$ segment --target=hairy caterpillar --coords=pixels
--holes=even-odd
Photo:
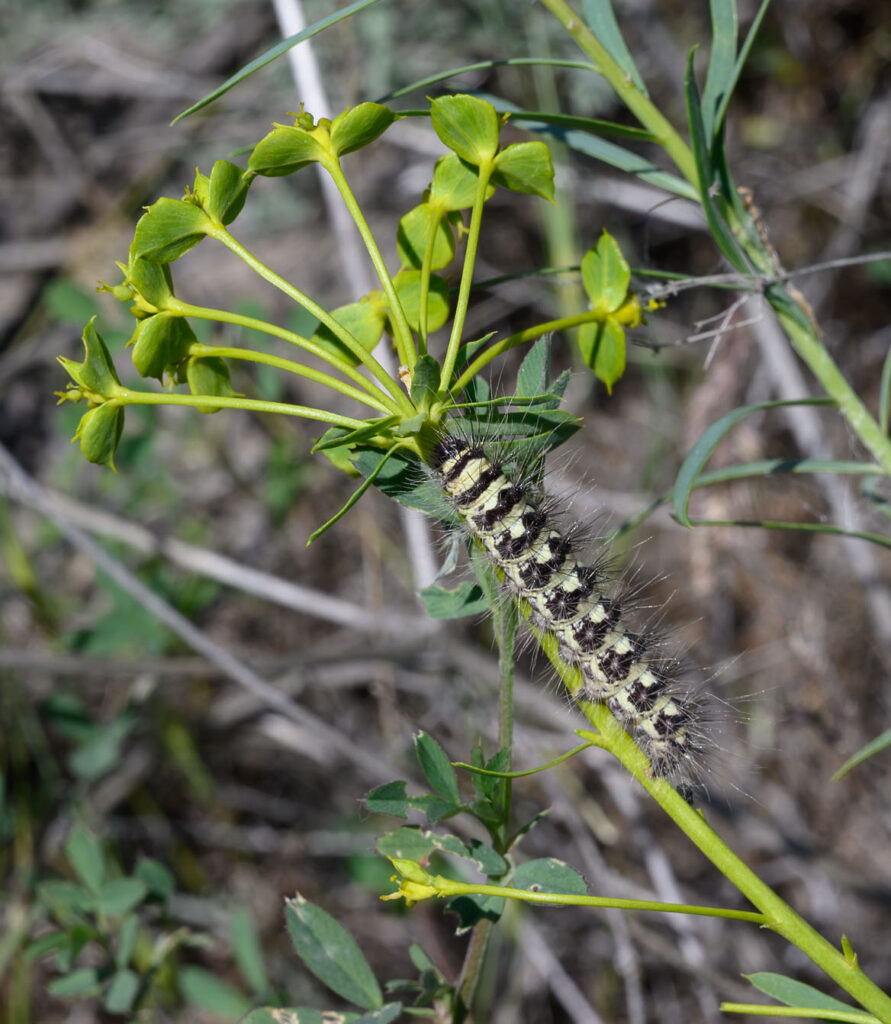
[[[529,605],[534,626],[555,636],[562,659],[581,670],[586,698],[604,702],[647,752],[653,773],[665,777],[697,757],[698,750],[693,733],[692,703],[671,693],[669,678],[657,667],[646,639],[623,627],[619,604],[605,593],[606,578],[597,566],[585,565],[575,557],[571,539],[553,525],[546,509],[526,488],[508,478],[501,464],[489,458],[482,446],[445,434],[432,451],[430,463],[437,482],[473,537],[481,543],[490,560],[500,569],[511,592]]]

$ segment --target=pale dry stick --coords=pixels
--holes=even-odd
[[[527,915],[521,924],[519,942],[527,960],[531,963],[543,983],[547,984],[556,999],[563,1007],[573,1024],[604,1024],[603,1020],[562,966],[531,917]]]
[[[51,520],[63,536],[127,593],[191,648],[202,655],[236,683],[253,694],[263,703],[326,742],[342,756],[375,778],[386,780],[394,777],[394,768],[383,759],[369,752],[313,714],[298,706],[196,627],[184,616],[148,587],[80,528],[59,512],[48,495],[17,463],[4,446],[0,445],[0,481],[7,496]]]
[[[356,227],[331,177],[319,163],[314,166],[320,182],[326,209],[335,238],[345,278],[349,282],[355,300],[367,293],[374,285],[364,256],[365,252]],[[415,588],[419,590],[433,583],[439,570],[431,539],[429,520],[423,513],[400,504],[398,508],[404,529]],[[314,117],[332,117],[334,113],[320,74],[311,42],[308,38],[287,52],[290,68],[300,98]],[[272,0],[282,36],[286,38],[303,30],[307,26],[300,0]],[[377,358],[390,376],[396,379],[398,369],[390,347],[386,343],[378,347]],[[437,630],[442,624],[436,620],[432,620]]]
[[[195,573],[303,614],[361,632],[393,638],[403,637],[408,629],[414,635],[424,635],[430,631],[429,620],[400,614],[382,615],[361,606],[240,563],[224,555],[171,538],[159,538],[144,526],[44,488],[43,493],[56,511],[68,521],[86,531],[118,541],[147,556],[161,555],[178,568]],[[9,493],[9,485],[0,475],[0,493]]]

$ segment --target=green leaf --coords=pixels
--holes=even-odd
[[[763,0],[751,24],[745,40],[740,50],[731,76],[726,84],[724,95],[719,104],[715,117],[716,135],[720,130],[726,114],[726,110],[750,51],[770,2],[770,0]]]
[[[189,357],[186,368],[186,377],[192,394],[198,396],[231,397],[237,395],[232,386],[228,367],[223,359],[214,356],[200,357]],[[218,411],[220,407],[207,405],[199,410],[203,413],[212,413]]]
[[[474,838],[468,845],[466,856],[474,862],[482,873],[490,877],[498,877],[504,874],[509,868],[508,862],[490,846]]]
[[[404,269],[399,271],[393,280],[398,296],[410,326],[416,332],[419,328],[421,271],[412,269]],[[427,300],[427,330],[431,333],[443,326],[448,318],[449,312],[448,284],[445,279],[436,275],[431,275]]]
[[[581,875],[562,861],[554,858],[542,858],[523,863],[515,871],[509,883],[512,887],[532,892],[555,893],[575,895],[587,895],[587,886]]]
[[[458,915],[459,921],[456,930],[456,935],[462,935],[471,930],[482,920],[488,920],[494,923],[500,919],[505,907],[505,898],[496,896],[471,894],[453,897],[447,901],[446,906],[447,910]]]
[[[23,952],[24,961],[31,963],[49,954],[57,952],[68,944],[68,935],[66,931],[58,930],[42,936],[26,947]]]
[[[627,48],[616,20],[612,0],[582,0],[582,11],[584,19],[591,31],[604,47],[612,58],[624,71],[646,97],[647,90],[641,77]]]
[[[171,896],[175,889],[175,881],[173,875],[166,866],[151,858],[143,858],[137,863],[134,874],[146,885],[149,896],[160,901],[165,901]]]
[[[879,405],[878,413],[880,426],[883,432],[887,434],[889,430],[889,410],[891,410],[891,349],[890,347],[883,364],[880,384]]]
[[[517,397],[536,397],[549,389],[551,350],[550,337],[544,337],[536,341],[526,354],[518,371],[517,378]]]
[[[144,882],[137,878],[120,878],[111,881],[104,885],[96,900],[96,907],[100,912],[113,916],[123,916],[144,900],[148,891]]]
[[[816,1010],[834,1010],[844,1012],[851,1012],[857,1008],[828,996],[811,986],[773,972],[760,972],[744,976],[757,990],[787,1005],[799,1006]]]
[[[95,293],[88,293],[72,281],[58,277],[46,285],[39,298],[51,318],[74,327],[78,327],[98,314],[99,310]]]
[[[584,361],[605,384],[610,394],[613,386],[623,375],[626,363],[625,330],[614,317],[607,317],[605,321],[581,325],[578,334],[578,345]]]
[[[420,409],[428,409],[436,397],[438,389],[440,376],[440,367],[437,361],[430,355],[424,355],[418,359],[412,372],[411,395],[412,402]]]
[[[434,619],[454,619],[484,613],[489,610],[488,602],[479,585],[463,580],[455,589],[449,589],[433,583],[420,592],[427,614]]]
[[[710,155],[711,140],[706,137],[697,85],[693,66],[695,47],[688,56],[685,77],[685,91],[688,121],[694,159],[697,169],[699,197],[711,232],[720,250],[735,269],[745,274],[750,268],[734,237],[713,195],[713,186],[717,184]]]
[[[852,769],[874,755],[891,746],[891,727],[865,745],[843,764],[832,776],[833,781],[840,779]]]
[[[77,876],[87,889],[96,894],[101,890],[105,875],[105,861],[101,845],[95,836],[80,823],[76,823],[65,845],[66,855]]]
[[[130,251],[130,260],[144,259],[160,263],[168,263],[177,259],[201,241],[203,237],[213,231],[213,224],[203,210],[189,200],[176,200],[163,196],[150,206],[137,223]]]
[[[421,474],[417,458],[405,452],[399,452],[389,459],[385,468],[375,479],[376,486],[384,493],[407,507],[415,508],[441,520],[449,518],[450,510],[437,485],[430,479]],[[379,449],[358,449],[352,456],[352,463],[363,476],[369,476],[385,456]]]
[[[583,258],[581,264],[582,280],[593,311],[599,317],[604,317],[620,308],[626,299],[631,277],[630,268],[614,238],[604,230],[595,247],[589,250]]]
[[[386,307],[368,298],[364,298],[356,302],[337,308],[331,312],[331,317],[354,337],[361,347],[370,352],[374,349],[381,337],[386,323]],[[328,351],[355,366],[359,361],[328,327],[320,324],[316,329],[311,339]]]
[[[439,159],[436,163],[430,191],[430,203],[450,212],[454,212],[470,208],[475,204],[479,178],[476,168],[460,159],[455,153],[449,153]],[[486,199],[490,197],[495,191],[494,185],[487,187]]]
[[[225,160],[218,160],[214,164],[210,177],[208,199],[206,211],[210,216],[222,224],[227,225],[235,219],[243,208],[252,179],[238,166]]]
[[[362,148],[379,137],[400,116],[381,104],[370,102],[364,102],[355,107],[347,109],[337,116],[332,123],[330,130],[331,143],[337,155],[341,156]]]
[[[463,94],[435,98],[431,104],[431,123],[441,141],[461,158],[476,166],[493,159],[497,151],[500,125],[495,109],[490,103],[477,97]]]
[[[389,858],[410,860],[420,863],[425,862],[433,851],[434,843],[431,834],[416,827],[401,827],[383,835],[377,840],[376,847],[380,854]]]
[[[426,794],[410,798],[410,803],[413,808],[422,812],[431,824],[435,824],[441,820],[456,813],[460,806],[433,794]]]
[[[536,195],[551,201],[554,196],[554,170],[550,150],[544,142],[533,141],[513,144],[508,146],[497,155],[491,181],[515,192]]]
[[[651,184],[688,199],[699,201],[697,189],[684,179],[664,171],[655,164],[638,154],[588,132],[540,120],[523,121],[525,129],[557,140],[570,148],[634,175]],[[498,97],[487,97],[499,111],[515,111],[519,108]]]
[[[678,473],[672,493],[674,516],[680,524],[688,527],[692,525],[688,517],[688,509],[690,494],[701,471],[720,441],[729,430],[749,414],[769,408],[802,405],[834,405],[832,399],[803,399],[791,401],[780,400],[743,406],[732,411],[713,423],[702,433],[685,459]]]
[[[252,1010],[238,1024],[327,1024],[326,1018],[333,1024],[341,1024],[341,1020],[330,1021],[330,1015],[325,1015],[320,1011],[314,1008],[304,1007],[296,1007],[280,1008],[267,1007]],[[355,1023],[356,1014],[341,1014],[342,1024]]]
[[[294,125],[278,125],[261,140],[254,149],[248,161],[248,173],[271,177],[289,175],[312,163],[322,161],[327,154],[327,150],[310,130]]]
[[[311,37],[342,20],[363,9],[374,5],[380,0],[357,0],[353,3],[313,23],[304,29],[269,48],[197,102],[176,116],[172,124],[194,113],[213,102],[256,71],[272,62],[302,41]]]
[[[50,982],[46,989],[48,993],[56,997],[84,997],[97,994],[101,987],[99,971],[95,968],[80,968]]]
[[[106,402],[85,413],[79,422],[74,439],[79,439],[82,456],[94,464],[107,465],[114,471],[114,456],[123,430],[124,420],[124,409],[114,402]]]
[[[131,710],[125,710],[122,714],[107,724],[96,728],[95,732],[73,751],[68,758],[68,768],[80,779],[92,780],[97,779],[111,770],[119,763],[121,755],[121,745],[135,725],[135,716]],[[115,603],[114,610],[115,617],[125,616],[128,609],[125,602]],[[128,631],[132,633],[136,619],[127,616]],[[94,631],[99,631],[101,620],[94,624]],[[141,639],[145,641],[145,636],[141,633]]]
[[[374,813],[386,814],[404,819],[407,817],[407,811],[409,804],[406,794],[406,783],[402,781],[394,781],[378,787],[367,793],[363,800],[368,810]]]
[[[415,739],[417,757],[424,773],[434,792],[447,801],[454,805],[460,804],[460,799],[456,773],[444,751],[432,737],[421,731],[416,734]]]
[[[432,270],[440,269],[448,265],[454,257],[455,249],[454,233],[441,208],[435,208],[426,202],[414,208],[401,218],[397,231],[397,250],[403,267],[420,269],[430,234],[435,230],[430,266]]]
[[[288,930],[296,951],[310,971],[325,985],[344,999],[365,1009],[378,1009],[384,1004],[381,991],[367,961],[352,936],[332,917],[323,910],[299,896],[287,901],[285,914]]]
[[[125,969],[117,971],[113,976],[104,1000],[104,1007],[110,1013],[122,1014],[127,1013],[131,1010],[139,990],[139,977],[133,970]]]
[[[188,1005],[205,1011],[231,1021],[237,1021],[251,1009],[251,1003],[243,994],[208,971],[197,966],[185,965],[178,968],[176,979],[180,994]]]
[[[702,98],[702,110],[704,133],[709,149],[721,126],[717,119],[719,110],[725,109],[733,83],[737,41],[737,19],[736,0],[710,0],[712,31],[712,41],[705,87]]]
[[[161,312],[138,322],[130,343],[133,347],[132,358],[138,373],[143,377],[153,377],[161,381],[165,372],[174,375],[176,365],[187,357],[191,345],[198,340],[188,322],[183,317]]]
[[[144,299],[147,304],[161,310],[165,308],[174,295],[171,272],[168,264],[153,262],[149,260],[135,257],[131,253],[127,274],[127,279],[133,291]]]
[[[95,395],[110,399],[117,393],[120,383],[107,347],[94,325],[95,317],[84,327],[82,337],[85,353],[84,361],[79,364],[73,360],[63,357],[57,359],[75,383],[81,388]]]
[[[354,1020],[351,1024],[389,1024],[398,1019],[402,1012],[402,1004],[398,1002],[386,1004],[379,1009],[364,1014]]]
[[[115,966],[118,970],[123,970],[131,960],[139,930],[139,918],[134,914],[129,914],[123,918],[120,925],[115,946],[114,960]]]
[[[259,997],[271,992],[270,982],[265,969],[261,947],[251,918],[246,909],[240,908],[232,915],[231,926],[231,937],[233,953],[240,971],[252,992]]]
[[[49,907],[57,917],[64,920],[74,914],[88,912],[93,908],[94,902],[89,892],[81,886],[72,882],[62,881],[49,881],[38,884],[38,896],[42,903]]]

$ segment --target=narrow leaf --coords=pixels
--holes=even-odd
[[[133,970],[125,969],[116,972],[112,978],[104,1000],[104,1007],[109,1013],[120,1014],[127,1014],[132,1008],[139,990],[139,977]]]
[[[325,985],[344,999],[365,1009],[378,1009],[384,1004],[380,988],[367,961],[353,938],[330,914],[299,896],[287,901],[285,914],[288,931],[296,951],[308,969]]]
[[[207,106],[256,71],[277,59],[294,46],[355,13],[373,5],[380,0],[356,0],[358,1],[331,14],[275,45],[246,65],[211,92],[175,117],[171,125]]]
[[[759,972],[744,976],[757,990],[785,1004],[820,1010],[833,1010],[849,1012],[857,1008],[833,998],[806,984],[773,972]]]
[[[879,401],[879,421],[882,431],[887,434],[889,430],[889,410],[891,410],[891,349],[890,347],[883,365],[881,377]]]
[[[707,76],[702,98],[702,113],[705,137],[710,150],[713,140],[721,127],[717,119],[718,110],[725,109],[734,78],[737,40],[737,19],[736,0],[710,0],[712,39]]]
[[[763,0],[750,27],[743,45],[739,52],[731,78],[727,82],[725,93],[716,112],[715,127],[719,131],[724,120],[730,99],[734,92],[742,70],[747,60],[750,51],[767,10],[770,0]]]
[[[675,518],[683,525],[690,526],[688,511],[690,493],[703,467],[720,441],[730,429],[751,413],[774,407],[805,405],[834,405],[832,399],[804,399],[791,401],[781,400],[754,404],[737,408],[713,423],[703,432],[683,462],[676,479],[672,494]]]
[[[455,805],[460,804],[460,799],[456,773],[444,751],[432,737],[422,731],[415,736],[416,750],[418,760],[431,787],[439,796]]]
[[[685,78],[685,91],[687,106],[688,124],[697,170],[700,200],[712,234],[718,247],[734,268],[745,274],[750,268],[730,230],[712,194],[712,188],[716,181],[710,156],[711,142],[706,136],[698,90],[695,78],[693,65],[695,47],[688,56]]]
[[[268,976],[265,969],[260,943],[250,914],[242,907],[234,912],[231,922],[231,934],[233,954],[240,971],[252,992],[261,998],[272,991]]]
[[[105,864],[101,845],[94,835],[81,824],[77,823],[65,845],[66,855],[80,881],[94,894],[100,892],[105,876]]]
[[[843,764],[832,776],[833,781],[839,780],[851,770],[872,756],[891,746],[891,727],[865,745]]]
[[[611,0],[582,0],[582,12],[588,26],[613,59],[625,72],[644,95],[648,95],[643,81],[627,48],[618,25]]]

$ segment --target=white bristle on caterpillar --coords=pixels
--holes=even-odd
[[[694,734],[695,702],[671,692],[670,679],[658,668],[652,654],[653,642],[623,627],[618,603],[606,594],[606,575],[595,565],[585,565],[575,557],[569,536],[554,526],[545,507],[520,484],[509,479],[500,463],[489,457],[481,445],[445,434],[434,448],[429,462],[439,485],[473,538],[479,541],[492,563],[501,571],[509,591],[529,606],[532,624],[555,637],[562,660],[579,670],[584,682],[584,698],[604,702],[625,728],[636,738],[648,757],[653,775],[670,776],[697,761],[699,750]]]

